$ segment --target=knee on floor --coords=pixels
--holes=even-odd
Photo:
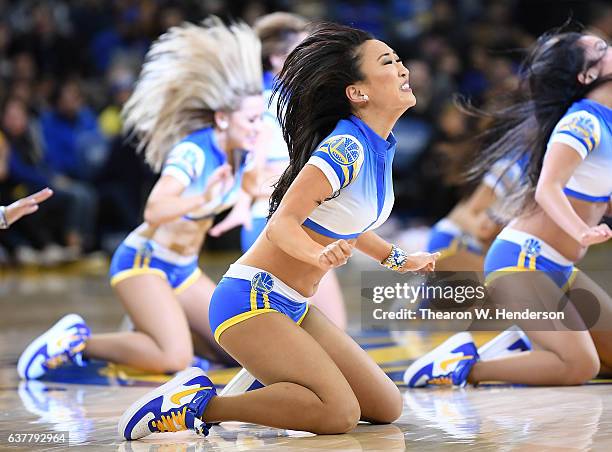
[[[173,351],[175,352],[164,351],[158,363],[159,371],[164,372],[169,372],[173,373],[181,371],[190,366],[193,361],[193,353],[189,351]]]
[[[367,417],[369,422],[382,424],[391,423],[397,420],[401,415],[403,411],[403,401],[400,390],[393,384],[385,394],[381,394],[379,401],[372,411],[372,413]]]
[[[321,415],[317,417],[318,421],[312,432],[320,434],[339,434],[348,432],[354,429],[357,425],[361,417],[361,412],[359,404],[355,396],[351,399],[329,403],[324,405]]]
[[[563,384],[568,385],[580,385],[586,383],[593,378],[596,377],[600,369],[600,361],[597,355],[591,357],[588,353],[580,359],[573,360],[567,364],[567,370],[563,378]]]

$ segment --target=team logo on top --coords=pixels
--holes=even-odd
[[[334,162],[344,166],[349,166],[354,164],[359,158],[362,153],[362,145],[353,137],[349,135],[341,135],[332,137],[327,140],[320,146],[320,150],[328,153]]]
[[[535,239],[531,238],[525,241],[522,246],[522,250],[526,255],[528,257],[536,257],[540,255],[541,249],[541,245],[539,241]]]
[[[252,288],[256,289],[259,293],[268,293],[272,290],[274,285],[274,281],[272,277],[269,273],[265,272],[259,272],[252,278],[251,282]]]
[[[598,144],[600,137],[600,133],[597,120],[594,116],[584,111],[580,111],[571,114],[564,118],[560,124],[557,132],[567,132],[575,135],[583,139],[587,144],[588,150],[590,151]]]

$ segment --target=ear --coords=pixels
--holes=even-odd
[[[586,71],[582,71],[584,72],[579,73],[577,77],[578,81],[583,85],[587,85],[591,83],[596,80],[597,77],[595,76],[593,72]]]
[[[356,85],[350,85],[345,88],[345,93],[349,101],[356,103],[364,103],[368,101],[368,96],[363,91],[363,90]]]
[[[214,118],[215,126],[219,129],[223,131],[227,130],[229,126],[229,114],[225,112],[219,111],[218,111],[214,113]]]

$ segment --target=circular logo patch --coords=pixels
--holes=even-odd
[[[321,148],[326,151],[336,163],[345,166],[349,166],[355,163],[361,155],[362,147],[360,143],[354,138],[350,136],[337,136],[331,138],[322,144]]]
[[[253,288],[262,293],[268,293],[272,290],[274,285],[274,281],[272,277],[269,273],[265,272],[258,272],[252,279],[251,284]]]
[[[541,250],[541,246],[539,241],[535,239],[531,238],[526,240],[522,246],[522,249],[528,257],[536,256],[536,257],[540,255]]]

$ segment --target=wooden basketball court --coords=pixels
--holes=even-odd
[[[140,441],[123,442],[117,432],[117,421],[124,409],[146,391],[168,379],[169,375],[150,375],[121,366],[95,361],[84,369],[72,367],[61,368],[46,376],[44,381],[19,381],[16,371],[17,357],[31,339],[42,332],[66,312],[77,312],[84,317],[94,332],[116,331],[123,317],[122,308],[111,292],[106,276],[107,262],[88,262],[54,271],[28,269],[0,274],[0,302],[2,310],[0,336],[0,450],[61,450],[72,446],[77,450],[158,451],[239,450],[406,450],[519,450],[523,451],[564,450],[612,450],[612,380],[597,380],[580,387],[550,388],[515,387],[495,383],[461,389],[402,389],[404,396],[404,414],[395,424],[376,426],[363,424],[347,435],[317,436],[309,433],[274,429],[241,423],[224,423],[213,428],[209,437],[201,438],[190,432],[152,435]],[[446,335],[405,332],[394,334],[361,332],[359,314],[360,269],[365,268],[362,261],[357,260],[339,273],[347,301],[352,335],[402,388],[401,373],[411,361],[445,339]],[[211,277],[218,279],[235,255],[204,256],[204,267]],[[222,388],[238,369],[213,369],[209,373],[214,383]],[[609,250],[604,248],[597,254],[594,249],[588,262],[596,268],[610,264]],[[41,434],[65,434],[63,443],[41,442]],[[479,333],[474,336],[479,345],[491,337],[493,333]],[[33,442],[35,434],[39,434],[39,442]]]

